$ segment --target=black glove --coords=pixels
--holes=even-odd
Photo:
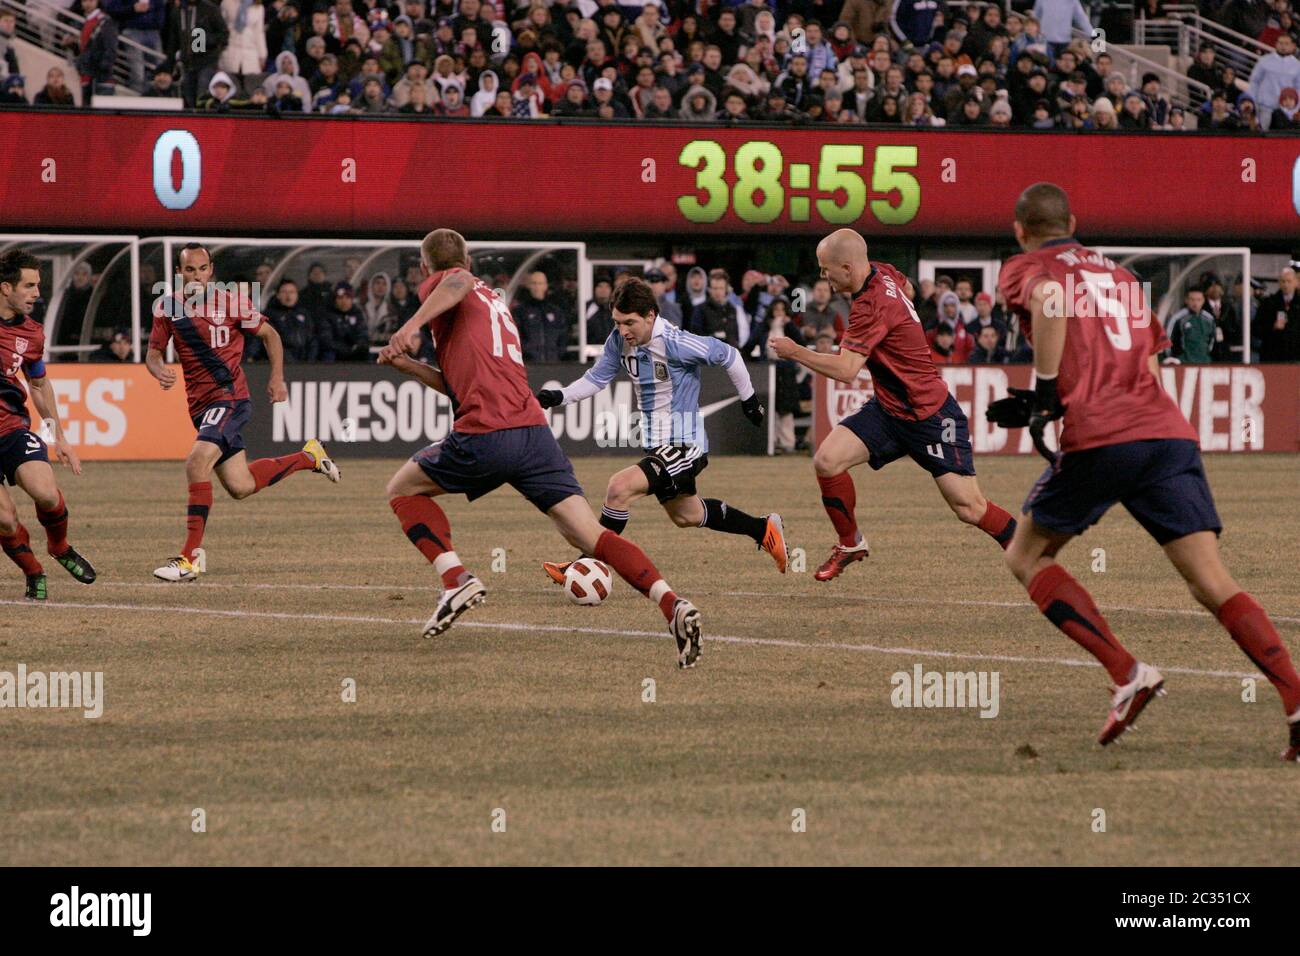
[[[1040,420],[1040,430],[1046,423],[1061,417],[1064,412],[1058,395],[1057,378],[1045,379],[1038,378],[1036,382],[1036,387],[1033,395],[1030,425]]]
[[[760,403],[756,393],[741,402],[741,406],[744,413],[748,420],[755,426],[760,426],[763,424],[765,415],[765,407]]]
[[[986,410],[986,420],[1000,427],[1007,428],[1021,428],[1028,425],[1033,411],[1035,392],[1029,389],[1009,388],[1009,397],[992,402]]]
[[[563,400],[563,396],[561,390],[549,389],[544,389],[536,393],[536,397],[541,407],[544,409],[550,408],[561,404]]]

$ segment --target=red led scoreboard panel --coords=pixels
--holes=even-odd
[[[1049,179],[1068,189],[1083,233],[1092,237],[1179,240],[1204,244],[1300,238],[1300,138],[1148,135],[989,134],[906,130],[703,128],[311,119],[242,119],[188,114],[116,115],[2,112],[0,136],[14,145],[0,165],[0,216],[4,230],[105,230],[251,232],[284,234],[418,232],[443,224],[473,236],[558,237],[599,233],[767,233],[816,235],[846,224],[870,236],[1007,236],[1016,195],[1029,183]]]

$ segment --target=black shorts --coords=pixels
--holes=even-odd
[[[192,421],[197,431],[196,440],[210,442],[222,449],[217,465],[246,449],[241,431],[251,418],[251,400],[246,400],[216,402],[204,408]]]
[[[481,433],[452,432],[447,438],[423,449],[412,458],[431,479],[448,493],[465,494],[471,502],[508,483],[543,513],[571,495],[584,496],[570,463],[547,425],[539,425]]]
[[[885,412],[875,397],[868,401],[856,412],[843,419],[840,424],[850,429],[868,449],[870,468],[877,470],[906,455],[934,476],[949,473],[972,476],[975,472],[967,418],[954,398],[950,395],[935,414],[926,419],[914,421],[897,418]]]
[[[638,462],[638,466],[646,476],[650,491],[662,505],[679,496],[692,496],[696,494],[696,477],[707,467],[708,461],[707,453],[701,453],[699,447],[694,445],[660,445]]]
[[[47,446],[40,437],[27,429],[21,428],[0,437],[0,483],[6,483],[12,486],[16,486],[16,474],[19,466],[32,461],[49,461]]]
[[[1180,439],[1158,439],[1125,443],[1066,453],[1055,468],[1048,468],[1032,488],[1022,510],[1043,528],[1076,536],[1095,523],[1115,504],[1120,502],[1160,545],[1200,531],[1221,532],[1221,527],[1196,441]]]

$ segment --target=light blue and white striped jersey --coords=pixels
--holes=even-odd
[[[600,356],[583,378],[598,391],[607,387],[622,366],[636,384],[637,403],[641,414],[640,430],[643,447],[649,449],[665,444],[698,446],[701,455],[708,452],[708,440],[699,411],[700,367],[708,365],[731,369],[743,360],[735,348],[716,338],[700,336],[680,329],[661,317],[656,317],[650,340],[643,346],[630,347],[616,329],[610,335]]]

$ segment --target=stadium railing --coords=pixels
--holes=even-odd
[[[26,2],[22,0],[0,0],[0,10],[12,12],[17,16],[17,36],[53,55],[68,59],[73,59],[64,44],[70,39],[78,41],[86,18],[67,9],[58,8],[42,2]],[[113,75],[120,92],[128,91],[132,59],[137,56],[142,60],[146,73],[164,61],[164,55],[125,37],[119,37],[117,55],[113,67]]]

